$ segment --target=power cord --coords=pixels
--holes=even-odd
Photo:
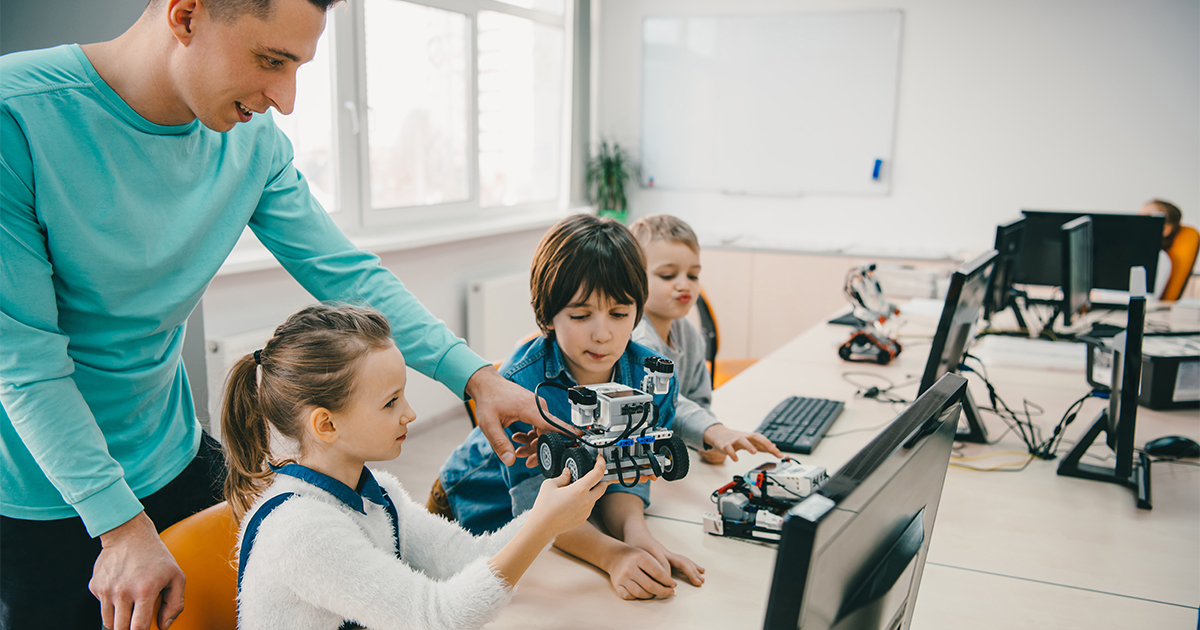
[[[851,371],[842,373],[842,378],[859,389],[855,393],[855,397],[877,400],[878,402],[896,404],[907,404],[912,401],[901,398],[893,397],[887,394],[899,387],[904,387],[917,381],[913,380],[896,384],[885,376],[871,372]],[[850,376],[858,376],[878,379],[884,383],[884,387],[857,382]]]

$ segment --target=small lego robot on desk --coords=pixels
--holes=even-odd
[[[823,467],[800,464],[791,458],[785,458],[779,462],[765,462],[742,476],[735,476],[733,481],[713,493],[713,501],[717,504],[718,512],[705,514],[703,520],[704,531],[713,535],[736,537],[758,542],[779,542],[784,516],[789,509],[817,490],[828,477]]]
[[[543,475],[548,478],[558,477],[564,469],[570,471],[572,483],[595,465],[598,453],[606,459],[606,480],[614,480],[629,488],[651,475],[671,482],[686,476],[690,464],[684,442],[670,430],[658,426],[658,414],[653,402],[653,395],[668,393],[674,365],[670,360],[649,356],[644,362],[648,372],[640,390],[617,383],[609,383],[569,388],[549,381],[538,385],[566,390],[571,406],[571,423],[583,433],[578,437],[542,411],[543,418],[564,433],[544,433],[538,437],[538,460]]]
[[[847,274],[844,285],[844,291],[853,308],[853,315],[864,323],[855,328],[849,339],[839,347],[838,353],[843,360],[886,364],[900,354],[903,347],[889,335],[888,322],[900,313],[897,307],[884,299],[882,288],[874,275],[877,266],[872,263],[853,268]]]

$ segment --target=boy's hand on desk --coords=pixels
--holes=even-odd
[[[683,574],[691,584],[698,587],[703,585],[705,569],[687,557],[670,551],[664,546],[648,532],[627,535],[625,542],[630,545],[642,549],[648,553],[669,573],[673,570],[677,570]]]
[[[710,464],[722,464],[727,456],[737,463],[738,459],[736,452],[740,450],[748,451],[753,454],[764,450],[780,458],[785,455],[768,439],[760,433],[749,433],[731,429],[720,423],[711,426],[704,433],[705,444],[711,448],[699,451],[703,461]]]
[[[646,551],[638,547],[622,543],[619,550],[604,569],[608,574],[611,582],[618,595],[625,600],[673,597],[676,583],[671,577],[669,568],[665,568],[656,558]]]

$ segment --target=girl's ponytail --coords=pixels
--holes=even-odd
[[[226,448],[229,469],[224,488],[224,494],[233,512],[235,520],[239,522],[256,498],[267,486],[273,474],[267,464],[270,458],[270,429],[258,402],[257,365],[253,354],[246,354],[234,365],[227,380],[225,399],[221,417],[222,440]]]

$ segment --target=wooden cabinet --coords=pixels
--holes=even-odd
[[[704,248],[701,255],[701,283],[716,315],[720,332],[719,358],[759,358],[768,354],[787,341],[816,324],[840,307],[849,304],[842,291],[847,270],[869,262],[890,263],[916,268],[936,267],[950,269],[953,265],[947,260],[915,260],[856,257],[843,255],[736,250]]]

